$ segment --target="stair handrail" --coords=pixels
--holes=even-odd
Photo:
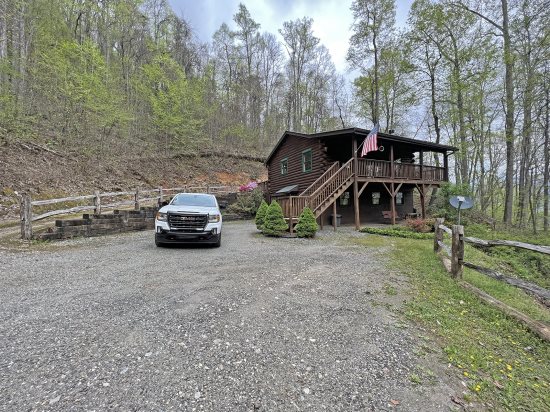
[[[353,166],[352,167],[353,158],[352,158],[347,162],[334,174],[318,189],[310,196],[310,206],[313,211],[317,210],[321,204],[329,198],[341,188],[344,184],[354,173]],[[341,178],[341,183],[336,186],[328,195],[322,196],[322,190],[328,187],[334,181],[339,178]],[[321,194],[322,200],[318,200]]]
[[[353,158],[351,158],[333,174],[318,188],[309,196],[305,196],[299,195],[290,197],[290,217],[298,216],[299,212],[298,210],[294,210],[296,205],[294,204],[300,199],[304,199],[304,203],[308,205],[315,212],[323,202],[330,198],[335,193],[348,181],[350,177],[354,175],[353,164],[352,165]],[[338,179],[342,180],[334,188],[330,188],[330,194],[323,196],[322,191],[330,187],[331,184]]]
[[[316,188],[312,190],[319,182],[326,178],[327,178],[327,182],[330,178],[331,177],[327,175],[332,175],[336,173],[338,169],[339,163],[340,162],[336,161],[318,178],[309,186],[302,192],[298,195],[301,196],[309,196],[315,192],[318,188]],[[311,190],[311,193],[307,193],[310,191]],[[319,186],[320,187],[323,185]]]
[[[329,184],[334,180],[341,174],[346,170],[352,169],[352,166],[353,158],[351,158],[336,171],[326,182],[312,193],[310,197],[316,196],[319,191]],[[353,172],[353,170],[351,174],[352,176]]]

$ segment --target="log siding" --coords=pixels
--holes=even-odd
[[[273,155],[268,164],[269,193],[272,197],[276,192],[284,187],[298,184],[298,191],[303,191],[320,176],[324,173],[328,163],[324,150],[324,146],[319,140],[306,137],[299,137],[290,135]],[[311,171],[303,172],[303,153],[311,149]],[[281,174],[281,162],[287,160],[287,174]]]

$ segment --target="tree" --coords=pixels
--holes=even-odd
[[[280,205],[273,199],[267,210],[264,222],[262,231],[265,235],[278,237],[283,235],[288,229],[288,225],[284,219],[284,216]]]
[[[293,21],[288,21],[283,23],[283,27],[279,31],[284,40],[284,46],[289,57],[288,68],[289,84],[287,111],[287,126],[289,130],[301,131],[304,112],[304,88],[306,77],[306,71],[307,65],[314,57],[315,52],[320,40],[313,35],[312,28],[313,20],[310,18],[304,18]]]
[[[256,213],[255,220],[255,222],[257,229],[261,231],[263,228],[264,223],[267,211],[269,206],[268,205],[263,199]]]
[[[308,238],[310,237],[314,237],[318,229],[318,225],[317,224],[316,219],[311,209],[306,206],[299,217],[298,223],[295,228],[298,237],[304,237]]]
[[[506,171],[504,212],[503,221],[508,225],[512,224],[513,195],[514,191],[514,184],[513,180],[514,176],[514,127],[515,109],[514,86],[514,64],[515,56],[513,52],[509,16],[508,0],[500,0],[501,10],[500,22],[490,16],[483,14],[477,10],[463,2],[451,3],[457,5],[460,9],[465,10],[482,19],[491,25],[498,32],[498,36],[502,37],[503,41],[503,58],[505,69],[505,125],[506,147]]]
[[[359,69],[363,74],[368,71],[366,64],[372,55],[374,62],[372,72],[372,76],[373,100],[371,117],[374,124],[379,123],[380,104],[379,63],[381,46],[386,38],[391,37],[395,20],[395,4],[394,0],[355,0],[352,4],[351,8],[354,19],[352,29],[354,33],[350,39],[350,46],[347,57],[352,67]]]

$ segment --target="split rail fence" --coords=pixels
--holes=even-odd
[[[472,292],[485,302],[498,308],[508,315],[520,321],[543,339],[550,341],[550,326],[542,322],[533,319],[491,296],[485,292],[462,280],[464,266],[474,269],[483,274],[522,289],[541,300],[546,306],[550,306],[550,291],[541,287],[517,278],[508,277],[495,270],[482,267],[464,260],[464,244],[469,243],[479,247],[507,246],[519,248],[550,255],[550,247],[506,240],[485,240],[464,236],[464,227],[460,225],[454,225],[450,228],[444,225],[444,219],[438,218],[435,223],[434,246],[434,252],[440,256],[446,269],[453,278],[457,279],[460,285]],[[444,243],[444,233],[451,235],[451,245],[449,246]]]
[[[219,194],[226,194],[239,191],[237,186],[215,186],[207,185],[205,186],[188,186],[172,188],[138,189],[131,191],[125,191],[101,193],[97,190],[93,194],[52,199],[40,200],[33,200],[29,194],[23,194],[21,198],[20,212],[21,224],[21,238],[28,240],[32,238],[33,232],[33,222],[45,219],[53,216],[68,215],[93,210],[94,214],[99,215],[106,210],[113,210],[119,208],[133,208],[138,211],[142,205],[154,203],[161,206],[165,199],[176,193],[183,192]],[[33,215],[33,207],[40,207],[58,204],[62,203],[64,207],[60,209],[41,211],[38,215]],[[68,208],[67,204],[74,204],[79,204]]]

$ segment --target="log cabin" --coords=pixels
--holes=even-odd
[[[396,219],[419,216],[426,217],[426,194],[433,188],[448,180],[448,156],[459,149],[455,147],[378,132],[378,150],[369,152],[362,158],[360,147],[370,130],[358,128],[347,128],[338,130],[309,134],[288,131],[284,133],[267,158],[266,163],[268,171],[267,192],[269,199],[275,199],[281,206],[291,231],[305,205],[312,209],[321,226],[332,223],[335,229],[338,221],[344,224],[354,224],[358,230],[362,223],[396,223]],[[420,199],[420,211],[415,210],[413,199],[415,189]]]

